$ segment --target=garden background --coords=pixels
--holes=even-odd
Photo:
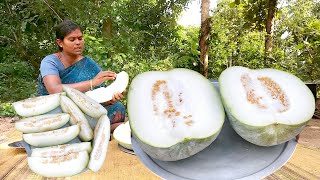
[[[116,72],[127,71],[131,79],[138,74],[146,71],[161,70],[166,70],[174,68],[186,68],[195,70],[203,73],[203,62],[200,58],[201,52],[199,41],[203,35],[202,27],[192,26],[182,26],[177,23],[183,11],[191,1],[187,0],[90,0],[86,1],[66,0],[38,0],[34,1],[20,0],[5,0],[0,2],[0,28],[0,116],[14,116],[15,114],[10,103],[30,97],[36,96],[37,82],[40,62],[46,55],[56,52],[54,28],[63,19],[70,19],[81,25],[84,35],[86,46],[84,55],[90,57],[100,64],[106,70],[111,70]],[[274,68],[293,73],[307,83],[320,83],[320,0],[219,0],[216,7],[209,13],[207,30],[209,29],[206,44],[208,48],[208,60],[207,75],[209,79],[217,79],[222,71],[228,67],[238,65],[253,68]],[[270,18],[270,13],[274,15]]]

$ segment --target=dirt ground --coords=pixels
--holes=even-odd
[[[0,115],[0,143],[2,143],[4,141],[5,135],[11,131],[14,127],[14,122],[20,119],[17,117],[1,117]]]

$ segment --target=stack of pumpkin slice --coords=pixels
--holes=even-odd
[[[96,172],[101,168],[105,160],[110,136],[110,121],[107,116],[107,111],[104,107],[94,100],[77,90],[63,85],[64,92],[50,95],[31,98],[13,103],[13,106],[18,115],[24,117],[15,123],[16,129],[22,132],[24,141],[33,146],[32,152],[30,157],[28,157],[28,162],[30,169],[36,173],[46,177],[62,177],[71,176],[80,173],[86,168]],[[85,115],[85,114],[98,120],[97,124],[94,130],[91,127]],[[64,113],[48,114],[51,111],[60,107]],[[78,137],[82,142],[73,144],[66,144]]]

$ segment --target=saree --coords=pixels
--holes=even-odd
[[[102,69],[98,64],[89,58],[88,57],[84,57],[84,58],[67,68],[62,70],[59,70],[59,74],[61,81],[62,84],[70,84],[89,80],[93,79]],[[123,122],[125,118],[125,109],[124,105],[120,102],[116,102],[116,103],[110,105],[104,106],[106,108],[108,112],[107,114],[111,122],[110,121],[111,124],[116,123]],[[38,81],[38,96],[48,95],[49,94],[44,84],[41,74],[39,74]],[[105,84],[105,83],[103,83],[100,85],[93,88],[95,89],[106,85]]]

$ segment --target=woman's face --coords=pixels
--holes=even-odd
[[[82,33],[80,29],[77,29],[73,31],[66,36],[64,37],[63,41],[59,40],[57,40],[58,45],[63,48],[63,52],[67,53],[71,55],[81,55],[83,51],[84,47],[84,41]]]

